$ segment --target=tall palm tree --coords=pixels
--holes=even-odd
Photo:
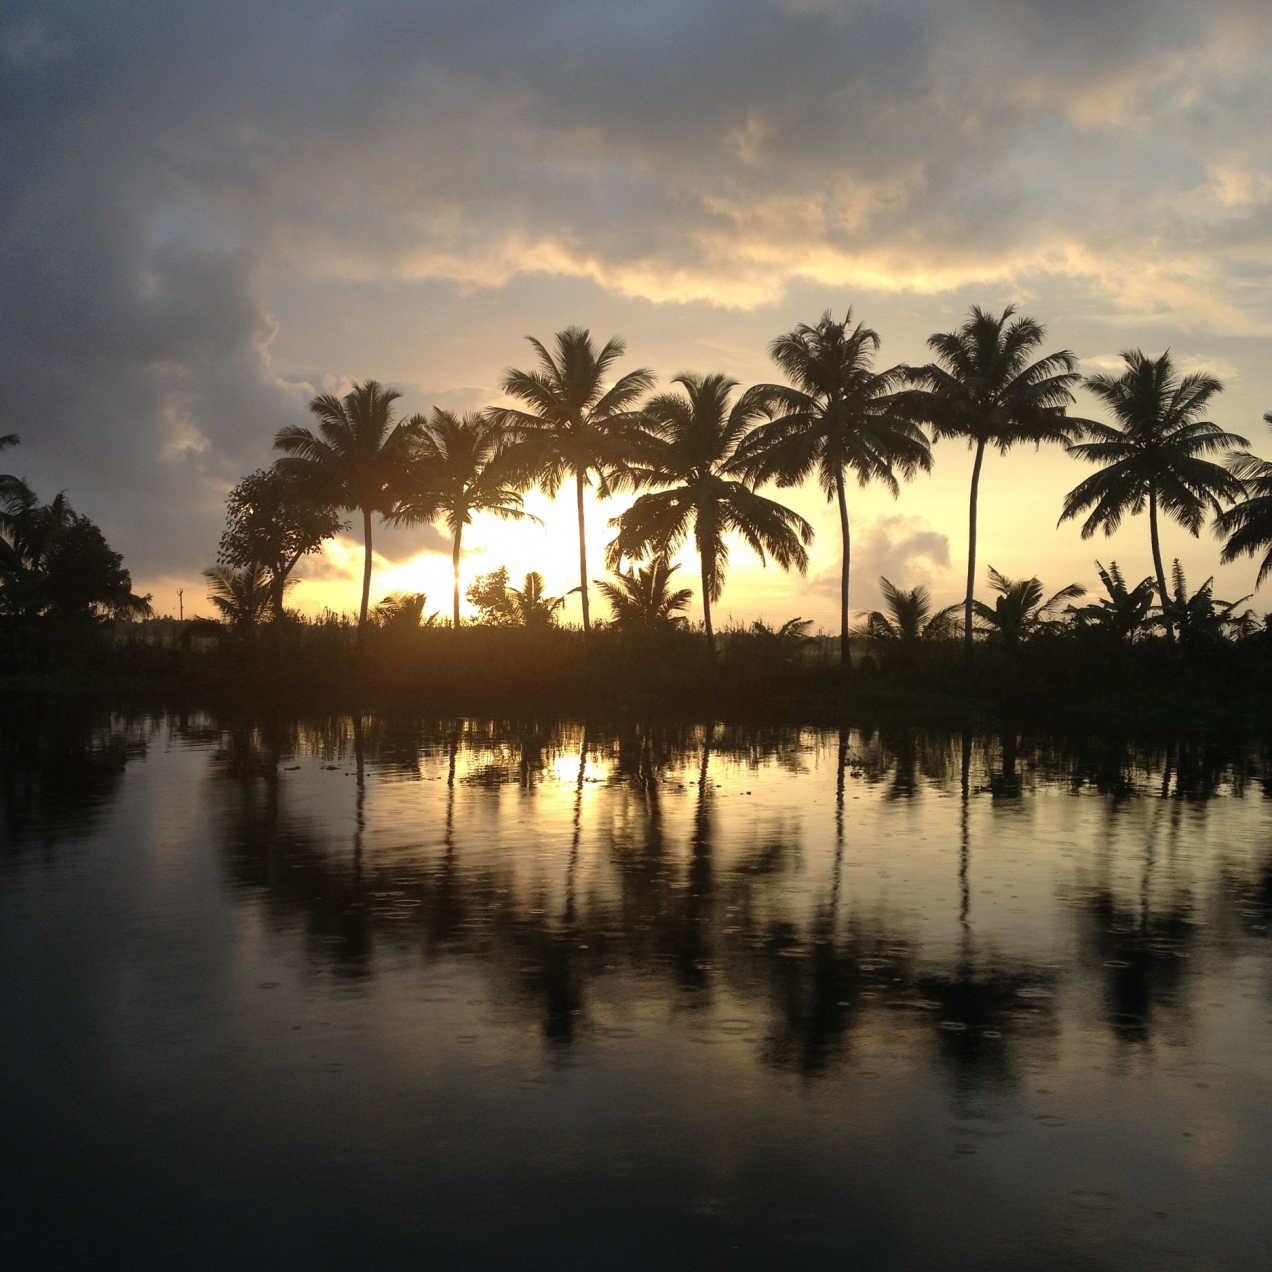
[[[1060,626],[1055,614],[1062,602],[1080,597],[1085,594],[1085,588],[1078,584],[1067,585],[1045,600],[1043,585],[1037,577],[1020,580],[1011,580],[990,566],[988,570],[991,587],[998,595],[993,609],[978,600],[975,604],[975,613],[988,627],[993,635],[1010,647],[1015,647],[1030,637],[1041,632],[1055,630]]]
[[[625,631],[647,631],[682,625],[686,622],[679,612],[686,609],[692,597],[692,589],[685,588],[672,591],[670,587],[671,575],[681,567],[671,564],[663,557],[657,557],[648,566],[634,567],[624,572],[614,571],[615,582],[595,580],[598,588],[611,607],[614,625]]]
[[[643,425],[634,438],[627,479],[642,493],[625,513],[610,522],[619,532],[607,548],[608,565],[616,570],[624,558],[639,560],[647,554],[670,559],[691,531],[700,557],[705,630],[710,654],[716,649],[710,607],[722,594],[728,557],[727,535],[738,533],[765,562],[767,552],[783,568],[806,572],[813,527],[793,510],[757,494],[744,480],[757,458],[739,454],[739,449],[765,412],[765,395],[749,391],[730,401],[738,383],[723,375],[680,375],[674,380],[682,389],[655,396],[645,407]]]
[[[1122,354],[1126,369],[1118,376],[1100,375],[1087,378],[1084,385],[1112,411],[1116,424],[1083,421],[1083,440],[1069,444],[1069,453],[1101,467],[1066,496],[1060,522],[1090,511],[1081,528],[1082,538],[1089,538],[1100,528],[1107,536],[1115,532],[1126,514],[1139,515],[1147,506],[1152,554],[1167,641],[1173,643],[1174,636],[1159,537],[1158,516],[1162,511],[1197,536],[1209,513],[1221,514],[1221,501],[1238,499],[1245,491],[1241,479],[1222,465],[1203,456],[1227,453],[1248,442],[1201,418],[1211,398],[1223,390],[1219,380],[1199,372],[1178,378],[1168,351],[1154,361],[1137,349]]]
[[[460,627],[460,566],[463,530],[479,511],[509,520],[536,519],[522,509],[522,496],[512,484],[506,435],[501,425],[485,414],[466,414],[461,417],[435,407],[431,419],[421,425],[419,438],[414,445],[404,496],[395,506],[391,520],[403,523],[431,522],[440,517],[444,519],[453,539],[453,624]]]
[[[1029,361],[1045,337],[1045,328],[1032,318],[1015,316],[1014,304],[997,317],[974,305],[966,322],[954,332],[932,334],[927,342],[938,360],[908,372],[914,388],[897,407],[912,419],[929,425],[934,439],[964,438],[975,451],[970,493],[967,587],[964,605],[964,641],[969,657],[972,647],[979,486],[985,449],[992,446],[1003,454],[1020,442],[1069,441],[1075,424],[1064,413],[1073,400],[1072,388],[1078,380],[1075,356],[1067,349]]]
[[[635,402],[654,385],[653,372],[644,368],[628,372],[607,388],[606,376],[613,363],[625,352],[625,343],[615,336],[597,352],[587,329],[571,327],[555,335],[555,355],[533,337],[527,337],[539,356],[539,366],[531,371],[508,369],[502,386],[505,393],[525,404],[525,408],[503,408],[494,416],[519,439],[518,462],[547,495],[554,496],[567,476],[575,479],[579,539],[580,591],[584,632],[590,632],[590,620],[583,494],[595,476],[598,498],[609,497],[627,452],[629,431],[639,420]]]
[[[872,363],[881,343],[878,333],[860,323],[850,329],[851,309],[840,323],[827,310],[815,327],[803,323],[771,342],[770,355],[795,386],[763,385],[752,391],[766,394],[777,416],[746,438],[745,449],[758,455],[752,476],[757,483],[773,477],[780,488],[799,485],[814,471],[827,500],[837,500],[842,540],[840,652],[842,665],[851,668],[848,638],[851,537],[845,485],[847,472],[853,472],[862,488],[877,479],[896,497],[899,493],[898,472],[908,480],[931,467],[930,443],[917,424],[892,411],[894,394],[907,378],[904,366],[876,372]]]
[[[1217,517],[1214,526],[1215,532],[1227,538],[1220,560],[1227,564],[1243,556],[1255,556],[1262,550],[1264,554],[1256,580],[1256,590],[1272,570],[1272,464],[1248,452],[1237,452],[1230,457],[1229,468],[1244,484],[1245,492],[1240,501]],[[1262,418],[1272,426],[1272,412]]]
[[[362,513],[364,538],[364,568],[358,631],[366,626],[373,561],[372,514],[389,515],[397,501],[409,458],[411,443],[421,430],[422,417],[394,420],[392,407],[401,394],[369,379],[342,397],[324,393],[311,400],[310,410],[319,420],[318,434],[295,424],[278,431],[274,445],[288,457],[277,462],[280,469],[303,479],[317,497],[339,510],[356,510]]]

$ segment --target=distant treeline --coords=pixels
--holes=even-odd
[[[676,649],[675,666],[721,668],[745,648],[786,650],[750,659],[782,684],[839,660],[843,677],[853,674],[852,646],[865,675],[944,665],[961,643],[965,659],[977,641],[997,651],[988,664],[1021,671],[1045,647],[1051,656],[1149,665],[1156,645],[1194,666],[1262,648],[1264,626],[1244,602],[1214,599],[1211,580],[1190,590],[1177,561],[1169,579],[1158,533],[1163,515],[1197,535],[1209,524],[1223,540],[1221,560],[1261,554],[1259,583],[1272,567],[1272,465],[1249,453],[1247,440],[1204,419],[1220,382],[1203,373],[1178,376],[1170,358],[1128,351],[1121,374],[1081,377],[1071,351],[1043,352],[1044,327],[1010,307],[998,316],[974,307],[960,328],[930,337],[933,362],[878,368],[879,335],[848,315],[800,325],[773,341],[770,352],[785,381],[742,387],[722,374],[679,376],[660,393],[648,368],[616,373],[625,346],[617,337],[598,349],[586,329],[568,328],[548,346],[532,339],[537,362],[503,377],[506,404],[467,414],[395,415],[396,392],[371,381],[311,401],[317,429],[290,426],[274,439],[282,458],[243,479],[230,494],[217,565],[206,572],[221,621],[188,628],[172,648],[187,656],[215,639],[225,670],[268,655],[292,666],[317,641],[339,662],[347,645],[351,673],[372,675],[373,648],[459,626],[465,593],[481,629],[518,628],[542,636],[558,626],[565,598],[549,596],[537,571],[514,587],[503,569],[461,584],[463,532],[477,514],[532,520],[522,501],[532,487],[552,496],[572,484],[578,517],[580,640],[556,647],[588,651],[604,626],[609,645]],[[1025,442],[1058,444],[1096,469],[1064,499],[1059,519],[1081,518],[1083,537],[1113,532],[1125,517],[1147,512],[1152,572],[1129,582],[1115,562],[1099,568],[1104,594],[1086,604],[1077,584],[1047,596],[1038,578],[1011,580],[989,569],[993,605],[977,598],[977,503],[985,454]],[[962,604],[934,614],[929,594],[880,581],[886,604],[850,629],[850,485],[879,482],[891,491],[932,466],[935,442],[961,439],[972,449],[967,590]],[[17,477],[2,477],[0,522],[0,609],[11,637],[9,663],[30,666],[48,621],[136,619],[149,611],[97,529],[59,500],[44,507]],[[717,634],[711,609],[724,588],[731,541],[739,540],[785,569],[807,570],[814,529],[803,517],[760,490],[794,488],[812,478],[838,508],[842,548],[839,637],[812,648],[804,621]],[[398,594],[371,605],[374,518],[400,525],[444,524],[451,535],[454,581],[449,619],[427,613],[427,597]],[[350,513],[360,522],[366,557],[356,629],[332,615],[306,622],[285,606],[298,564],[345,528]],[[589,488],[599,499],[624,490],[637,497],[611,524],[604,579],[590,577],[583,511]],[[460,647],[428,638],[431,658],[486,674],[495,648],[473,636]],[[702,624],[684,618],[693,591],[681,586],[671,559],[691,539],[698,558]],[[1107,423],[1070,415],[1080,383],[1107,407]],[[153,660],[160,646],[119,633],[115,653],[136,647]],[[609,619],[593,621],[590,586],[609,604]]]

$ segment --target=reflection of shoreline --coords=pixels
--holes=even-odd
[[[1009,1080],[1019,1067],[1017,1053],[1054,1036],[1057,978],[1053,967],[980,949],[972,927],[969,808],[979,798],[1026,793],[1049,781],[1082,788],[1088,761],[1011,741],[912,735],[895,741],[881,734],[710,730],[620,730],[565,725],[503,728],[478,722],[411,730],[375,719],[364,742],[373,774],[388,782],[445,780],[445,851],[438,861],[373,856],[354,869],[328,848],[322,827],[283,818],[238,839],[230,861],[237,882],[260,886],[275,915],[304,921],[311,957],[343,974],[370,975],[375,945],[417,949],[420,957],[475,959],[503,999],[518,1003],[552,1043],[567,1046],[587,1030],[589,1003],[603,985],[621,984],[647,1007],[707,1010],[721,996],[761,1014],[766,1062],[812,1074],[826,1070],[850,1054],[854,1035],[881,1022],[907,1020],[934,1044],[960,1082]],[[844,901],[845,798],[850,783],[880,791],[886,801],[913,801],[923,791],[961,791],[956,914],[965,936],[956,953],[935,964],[910,925]],[[798,842],[784,842],[722,870],[716,860],[716,776],[735,786],[763,766],[808,774],[824,755],[835,765],[835,847],[826,895],[808,916],[793,919],[772,905],[801,854]],[[530,800],[553,800],[558,786],[569,805],[562,824],[564,872],[560,902],[457,832],[459,793],[514,789]],[[1176,957],[1187,934],[1172,927],[1149,935],[1142,994],[1175,992],[1188,960]],[[599,848],[584,831],[583,809],[591,790],[613,805],[605,852],[612,891],[590,884],[583,860]],[[217,756],[220,772],[240,778],[242,825],[257,822],[266,809],[251,791],[268,763],[244,763],[234,747],[256,745],[240,735]],[[1126,799],[1128,789],[1160,792],[1153,757],[1123,757],[1108,799]],[[337,723],[323,731],[295,735],[286,756],[340,757],[350,746]],[[1105,968],[1107,1019],[1117,1037],[1128,1039],[1124,968]],[[1094,892],[1078,907],[1084,921],[1118,918]],[[674,835],[668,828],[666,797],[689,803]],[[1175,970],[1163,981],[1153,960],[1169,955]],[[1216,767],[1206,789],[1236,785]]]
[[[127,720],[83,714],[50,722],[30,717],[5,740],[4,823],[9,858],[89,833],[117,795],[124,771],[159,730],[208,752],[213,814],[226,870],[238,896],[260,904],[278,931],[300,931],[310,966],[344,978],[373,978],[381,952],[469,962],[491,983],[494,995],[560,1049],[587,1035],[595,1005],[616,993],[633,1009],[709,1015],[723,1002],[750,1013],[758,1052],[770,1066],[812,1074],[834,1071],[866,1030],[899,1028],[934,1049],[960,1083],[1010,1080],[1057,1029],[1059,995],[1086,994],[1107,1031],[1122,1044],[1142,1045],[1186,1031],[1203,907],[1221,917],[1228,940],[1267,938],[1272,907],[1272,854],[1249,866],[1221,859],[1214,878],[1188,879],[1172,866],[1182,812],[1201,817],[1209,798],[1260,790],[1264,764],[1258,752],[1192,748],[1071,750],[1015,734],[997,738],[910,731],[434,721],[375,716],[221,723],[209,717]],[[1112,829],[1138,808],[1149,847],[1138,864],[1081,875],[1065,906],[1078,946],[1069,972],[1050,957],[1003,952],[982,920],[999,846],[987,827],[1019,835],[1032,801],[1061,792],[1095,793]],[[863,870],[908,869],[915,857],[903,838],[887,849],[863,839],[862,799],[891,825],[911,826],[916,809],[951,810],[943,891],[956,940],[935,946],[914,913],[862,889]],[[758,813],[749,786],[781,780],[792,811]]]

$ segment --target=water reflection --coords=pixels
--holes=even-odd
[[[612,1222],[655,1211],[678,1251],[747,1244],[755,1265],[832,1266],[866,1232],[875,1267],[1167,1266],[1143,1225],[1172,1208],[1239,1232],[1253,1249],[1265,1233],[1242,1190],[1267,1181],[1261,1132],[1272,1120],[1259,1066],[1267,1052],[1272,868],[1263,750],[1239,745],[1062,743],[1010,729],[994,736],[928,730],[406,718],[374,715],[245,719],[11,715],[1,787],[7,864],[0,899],[19,920],[47,903],[23,871],[36,858],[56,871],[63,844],[89,845],[99,868],[82,908],[103,925],[86,978],[124,950],[108,984],[57,997],[75,1062],[105,1068],[58,1079],[88,1106],[122,1098],[102,1075],[123,1065],[123,1089],[183,1091],[182,1118],[201,1100],[228,1122],[263,1089],[284,1132],[272,1170],[302,1181],[308,1143],[335,1174],[365,1140],[360,1170],[392,1189],[376,1161],[420,1180],[432,1226],[463,1251],[491,1224],[557,1206],[546,1180],[564,1179]],[[34,1038],[53,1029],[20,979],[52,949],[46,916],[6,947],[19,974],[4,1000]],[[574,1247],[580,1210],[530,1257],[513,1241],[486,1256],[485,1266],[533,1264],[597,1265]],[[131,1104],[127,1133],[160,1159],[162,1137]],[[974,1238],[967,1214],[984,1212],[999,1226]],[[27,1116],[30,1145],[48,1140],[46,1122]],[[984,1162],[974,1177],[948,1174],[965,1158]],[[346,1105],[358,1118],[333,1130],[325,1121]],[[1113,1216],[1098,1232],[1084,1216],[1096,1205]],[[198,940],[197,972],[173,972]],[[642,1247],[647,1267],[674,1257]]]
[[[1120,802],[1134,793],[1200,800],[1241,792],[1261,761],[1252,755],[1123,749],[1075,755],[1007,733],[990,739],[916,731],[731,730],[720,727],[605,727],[537,722],[422,722],[354,716],[303,723],[238,724],[222,731],[213,761],[225,861],[236,885],[258,891],[276,920],[299,920],[309,956],[347,978],[373,975],[375,947],[414,948],[423,960],[474,957],[497,987],[538,1020],[541,1036],[559,1048],[587,1035],[589,1006],[597,984],[620,974],[677,1012],[702,1010],[722,997],[764,1015],[756,1051],[768,1065],[816,1076],[851,1057],[853,1034],[880,1018],[927,1042],[960,1086],[1016,1080],[1015,1051],[1045,1046],[1055,1032],[1055,1001],[1063,979],[1053,965],[983,944],[975,930],[972,814],[979,798],[1016,801],[1041,785],[1093,788]],[[1072,900],[1088,964],[1099,971],[1105,1024],[1123,1042],[1146,1042],[1155,1026],[1179,1017],[1196,924],[1189,895],[1150,896],[1151,851],[1135,898],[1121,894],[1107,877],[1077,892]],[[954,789],[958,796],[955,912],[961,935],[936,964],[912,918],[844,892],[854,789],[880,789],[886,803]],[[760,820],[741,846],[734,825],[728,863],[718,861],[720,801],[750,797],[743,783],[765,768],[803,776],[828,760],[833,764],[833,843],[828,875],[787,905],[785,893],[808,873],[797,821]],[[422,805],[407,844],[365,852],[368,789],[409,783],[444,785],[444,798]],[[351,834],[346,846],[332,833],[330,812],[290,797],[286,774],[317,762],[319,772],[350,776]],[[542,850],[535,828],[536,799],[561,807],[557,849],[540,873],[516,868],[528,842]],[[507,843],[498,827],[510,819],[525,829]],[[584,817],[594,790],[598,817]]]

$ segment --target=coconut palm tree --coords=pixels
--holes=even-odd
[[[1083,440],[1068,445],[1071,454],[1101,467],[1066,496],[1060,522],[1090,511],[1080,530],[1084,540],[1101,528],[1107,536],[1116,531],[1125,515],[1148,511],[1152,555],[1168,643],[1174,639],[1159,538],[1158,515],[1163,512],[1197,536],[1209,513],[1221,514],[1221,501],[1238,499],[1246,491],[1238,475],[1204,456],[1226,454],[1247,441],[1201,418],[1211,398],[1223,389],[1218,379],[1198,372],[1178,378],[1168,351],[1154,361],[1137,349],[1122,354],[1126,369],[1118,376],[1102,375],[1087,378],[1084,385],[1110,409],[1117,423],[1083,422]]]
[[[565,597],[550,597],[545,594],[546,586],[543,576],[535,570],[525,574],[522,589],[507,589],[506,595],[512,621],[517,625],[529,628],[546,628],[556,624],[558,614],[565,604]]]
[[[887,612],[871,611],[855,631],[864,638],[891,644],[913,645],[921,641],[947,638],[955,632],[954,617],[959,607],[952,605],[933,614],[931,594],[927,588],[920,585],[908,591],[897,587],[882,575],[879,581]]]
[[[1174,559],[1172,572],[1173,588],[1169,614],[1178,626],[1180,642],[1186,648],[1218,644],[1230,634],[1248,637],[1257,627],[1253,612],[1236,613],[1237,608],[1250,598],[1249,594],[1232,603],[1213,598],[1213,575],[1190,596],[1180,560]]]
[[[1020,442],[1069,441],[1076,423],[1064,413],[1073,400],[1072,388],[1078,381],[1075,356],[1067,349],[1029,361],[1045,337],[1045,328],[1031,317],[1016,317],[1014,304],[997,317],[975,305],[963,325],[951,333],[935,333],[927,340],[938,361],[911,370],[907,376],[915,387],[893,408],[930,427],[934,439],[964,438],[975,453],[970,491],[967,587],[964,608],[964,640],[969,657],[972,647],[979,486],[985,449],[993,447],[1003,454]]]
[[[394,420],[392,407],[401,394],[369,379],[342,397],[324,393],[311,400],[310,410],[319,420],[318,434],[296,424],[282,428],[275,437],[275,446],[288,457],[277,462],[280,470],[301,478],[316,498],[339,510],[357,510],[363,515],[364,565],[359,622],[360,633],[366,626],[373,561],[372,514],[390,515],[402,491],[412,441],[421,433],[422,417]]]
[[[842,541],[840,651],[842,665],[852,667],[848,642],[851,540],[845,476],[851,471],[862,488],[877,479],[896,497],[899,493],[898,473],[908,480],[932,467],[929,439],[916,424],[891,410],[894,396],[907,377],[904,366],[877,372],[872,364],[881,342],[877,333],[860,323],[853,327],[851,309],[841,323],[825,312],[815,327],[803,323],[772,341],[770,355],[795,386],[763,385],[752,391],[766,394],[776,417],[747,437],[744,447],[759,457],[751,475],[756,484],[773,477],[780,488],[798,485],[814,472],[828,501],[837,500]]]
[[[1080,607],[1068,606],[1065,611],[1078,628],[1101,633],[1118,641],[1130,641],[1149,627],[1154,608],[1155,582],[1149,575],[1133,588],[1129,588],[1115,560],[1107,570],[1097,561],[1097,569],[1107,595]]]
[[[507,520],[539,520],[523,510],[521,493],[513,486],[508,442],[503,427],[487,414],[466,414],[461,417],[436,407],[414,444],[404,497],[395,506],[391,520],[409,524],[444,519],[453,540],[453,625],[460,627],[460,565],[463,529],[479,511]]]
[[[595,477],[598,498],[609,497],[628,451],[627,437],[639,418],[635,402],[654,385],[653,372],[644,368],[628,372],[607,388],[605,379],[613,363],[625,352],[625,343],[616,336],[596,351],[588,330],[572,327],[557,333],[555,355],[533,337],[527,337],[539,356],[539,367],[529,371],[508,369],[502,386],[505,393],[525,404],[525,408],[505,408],[494,412],[495,418],[520,440],[516,462],[549,497],[554,496],[566,478],[572,476],[575,482],[579,540],[580,592],[584,633],[590,631],[584,503],[584,493]]]
[[[264,617],[272,602],[272,591],[270,574],[267,567],[254,563],[242,569],[220,565],[202,571],[212,585],[209,598],[224,620],[239,630],[254,626]]]
[[[1215,533],[1228,538],[1221,555],[1221,562],[1229,563],[1243,556],[1255,556],[1262,550],[1264,554],[1256,580],[1256,590],[1272,570],[1272,464],[1248,452],[1241,451],[1230,456],[1228,468],[1244,483],[1245,495],[1232,507],[1220,513],[1214,524]],[[1272,426],[1272,412],[1262,418]]]
[[[1010,647],[1015,647],[1030,637],[1041,632],[1056,630],[1061,624],[1054,614],[1062,602],[1085,595],[1085,590],[1080,584],[1071,584],[1061,589],[1044,601],[1043,585],[1037,577],[1021,580],[1010,580],[990,566],[988,572],[991,588],[999,594],[993,609],[979,601],[975,602],[975,613],[997,638]]]
[[[671,575],[681,567],[669,564],[665,558],[657,557],[647,566],[633,567],[624,572],[613,571],[615,581],[595,580],[599,590],[611,607],[614,625],[624,631],[647,631],[683,625],[685,619],[678,613],[686,609],[692,597],[692,589],[686,588],[670,591]]]
[[[646,405],[643,425],[633,439],[627,479],[642,493],[625,513],[609,522],[619,533],[606,549],[609,568],[618,569],[623,559],[638,560],[649,554],[670,559],[691,531],[700,557],[705,630],[709,653],[716,651],[710,607],[722,594],[728,558],[727,535],[735,532],[757,552],[763,564],[768,553],[783,568],[806,572],[813,527],[793,510],[757,494],[744,479],[756,463],[756,454],[738,455],[739,448],[765,412],[764,394],[748,392],[731,401],[737,382],[725,376],[683,374],[675,379],[681,390],[658,395]]]

